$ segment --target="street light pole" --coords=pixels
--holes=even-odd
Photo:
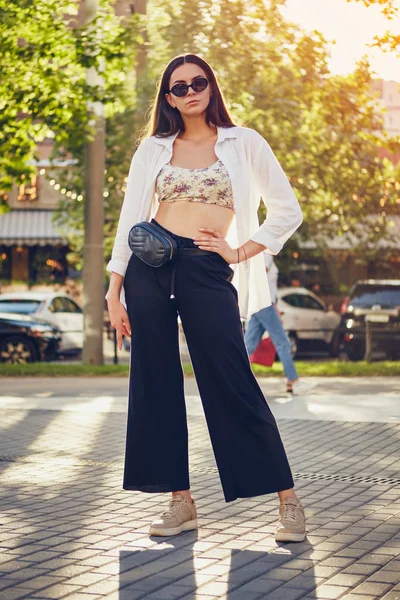
[[[104,199],[105,141],[105,129],[104,108],[101,102],[90,102],[88,106],[89,120],[94,132],[93,137],[85,144],[85,189],[84,222],[83,279],[84,340],[82,358],[84,364],[104,364],[103,347],[104,300],[104,250],[103,246],[104,228]],[[85,24],[89,23],[96,17],[98,8],[98,0],[84,0]],[[101,65],[99,70],[91,66],[87,71],[87,83],[92,86],[102,87],[104,83],[100,73]]]

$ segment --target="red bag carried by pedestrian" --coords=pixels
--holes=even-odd
[[[251,354],[249,358],[251,363],[255,363],[269,367],[273,365],[275,358],[276,354],[276,350],[274,345],[270,337],[266,337],[261,340],[255,351]]]

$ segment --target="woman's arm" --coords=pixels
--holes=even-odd
[[[301,210],[298,201],[288,180],[282,168],[266,140],[254,130],[249,130],[251,137],[251,153],[253,170],[258,192],[267,208],[267,216],[263,223],[250,239],[264,246],[269,253],[275,255],[281,250],[284,244],[300,225],[303,219]]]
[[[116,330],[117,342],[118,348],[122,350],[123,336],[131,336],[131,328],[128,313],[124,306],[120,300],[120,292],[124,277],[117,273],[113,272],[111,274],[109,290],[106,295],[107,303],[111,326]]]
[[[128,178],[127,187],[121,209],[111,259],[106,267],[107,271],[120,275],[122,279],[111,277],[110,282],[110,289],[115,292],[118,286],[120,291],[122,283],[131,254],[131,250],[128,243],[128,236],[130,228],[138,221],[139,217],[140,203],[144,188],[146,158],[148,150],[148,140],[144,140],[139,146],[135,153],[131,162]]]
[[[228,243],[219,231],[211,228],[200,228],[201,233],[193,239],[194,243],[201,249],[217,252],[219,254],[230,264],[239,263],[256,255],[265,250],[265,246],[251,240],[237,248],[233,249]],[[208,237],[201,237],[203,233]]]
[[[287,240],[300,225],[303,219],[300,207],[296,197],[283,170],[267,142],[254,130],[248,129],[253,171],[256,182],[257,191],[267,208],[267,216],[264,222],[248,241],[233,250],[219,232],[210,228],[201,228],[199,235],[194,238],[195,244],[202,249],[217,252],[230,264],[242,262],[264,251],[274,255],[280,251]],[[204,233],[208,237],[201,237]]]
[[[109,302],[113,300],[119,300],[124,277],[118,273],[113,271],[110,276],[109,288],[106,294],[105,299]]]

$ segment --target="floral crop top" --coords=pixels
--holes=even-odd
[[[169,163],[164,166],[159,173],[156,182],[156,192],[159,202],[166,202],[170,203],[178,201],[200,202],[207,204],[214,204],[234,210],[231,182],[227,171],[223,163],[219,160],[209,167],[196,169],[191,169],[173,166]]]

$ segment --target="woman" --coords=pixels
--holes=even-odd
[[[150,534],[163,536],[197,528],[196,506],[190,492],[188,465],[188,444],[183,379],[179,352],[177,316],[181,318],[202,401],[226,501],[278,492],[280,499],[280,517],[275,538],[281,541],[302,541],[305,536],[304,510],[294,491],[292,475],[275,420],[252,372],[245,346],[240,318],[271,304],[261,253],[266,249],[275,255],[302,221],[300,208],[286,177],[266,141],[254,130],[234,126],[226,108],[213,71],[203,59],[191,54],[172,59],[162,75],[149,126],[149,136],[139,145],[132,162],[112,255],[106,269],[111,273],[107,298],[111,324],[116,329],[119,349],[124,334],[132,337],[124,489],[148,492],[173,492],[169,507],[150,527]],[[160,268],[151,267],[130,251],[127,234],[133,225],[144,220],[149,221],[174,238],[178,247],[177,258]],[[268,216],[262,226],[258,226],[257,209],[261,195],[267,206]]]

